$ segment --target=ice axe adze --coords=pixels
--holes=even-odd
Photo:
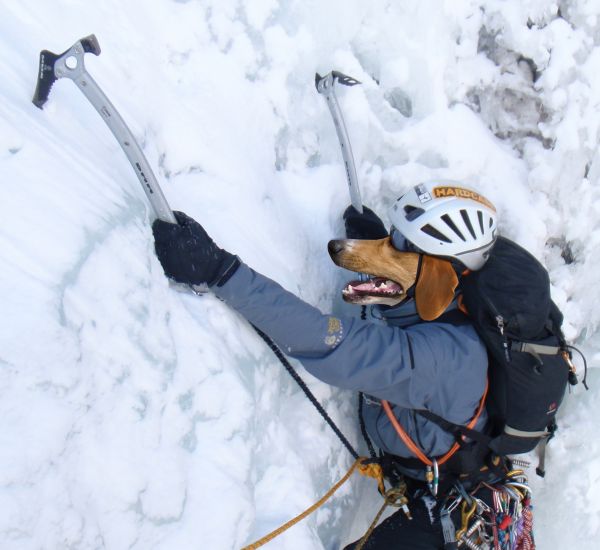
[[[47,100],[53,84],[58,78],[68,78],[73,81],[101,116],[121,146],[132,166],[153,209],[156,217],[165,221],[176,224],[176,219],[168,203],[148,162],[130,130],[118,112],[94,80],[85,69],[84,60],[85,53],[91,53],[98,56],[101,51],[97,38],[93,34],[79,40],[65,52],[57,54],[44,49],[40,54],[39,69],[36,89],[32,101],[38,108],[42,109]],[[197,293],[207,291],[204,285],[189,287],[182,285]]]
[[[357,80],[337,71],[333,71],[322,77],[317,73],[315,76],[315,84],[318,92],[324,96],[332,116],[342,151],[348,183],[352,206],[362,215],[363,209],[352,151],[348,135],[341,110],[337,101],[335,90],[335,84],[339,83],[346,86],[353,86],[361,83]]]

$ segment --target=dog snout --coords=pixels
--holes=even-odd
[[[328,244],[328,250],[331,257],[335,256],[344,250],[344,241],[342,240],[331,240]]]

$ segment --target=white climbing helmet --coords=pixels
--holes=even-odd
[[[492,203],[477,192],[464,186],[458,182],[449,180],[435,180],[417,185],[402,196],[392,205],[389,215],[392,224],[414,247],[427,254],[457,260],[470,270],[478,270],[484,265],[495,242],[497,233],[496,210]]]

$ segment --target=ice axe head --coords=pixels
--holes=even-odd
[[[40,56],[37,83],[32,101],[38,108],[42,109],[47,100],[52,86],[57,79],[63,77],[74,78],[80,74],[84,69],[83,59],[84,53],[92,53],[95,55],[99,55],[101,51],[97,38],[92,34],[78,41],[66,51],[60,54],[56,54],[47,50],[40,51]]]
[[[319,75],[319,73],[315,73],[315,85],[319,93],[329,93],[336,81],[345,86],[353,86],[361,83],[361,82],[349,76],[334,70],[324,76]]]

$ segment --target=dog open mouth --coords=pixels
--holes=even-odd
[[[404,290],[400,284],[392,280],[381,277],[376,277],[363,281],[358,280],[349,282],[342,291],[343,298],[346,302],[363,304],[372,303],[396,303],[404,297]]]
[[[365,279],[352,281],[346,284],[342,291],[344,301],[357,305],[367,305],[378,304],[392,306],[396,305],[403,301],[406,297],[407,290],[415,284],[419,263],[419,253],[399,251],[393,247],[389,237],[377,240],[361,240],[343,239],[333,240],[328,243],[328,250],[332,259],[336,265],[357,273],[367,274]]]
[[[366,305],[379,304],[393,306],[398,305],[410,295],[414,297],[418,314],[423,319],[429,321],[436,319],[445,311],[454,298],[459,281],[454,268],[449,261],[432,256],[408,251],[400,251],[393,246],[389,237],[376,240],[361,240],[343,239],[331,240],[328,244],[328,251],[334,263],[340,267],[358,273],[369,274],[367,280],[353,280],[342,289],[343,300],[356,305]]]

